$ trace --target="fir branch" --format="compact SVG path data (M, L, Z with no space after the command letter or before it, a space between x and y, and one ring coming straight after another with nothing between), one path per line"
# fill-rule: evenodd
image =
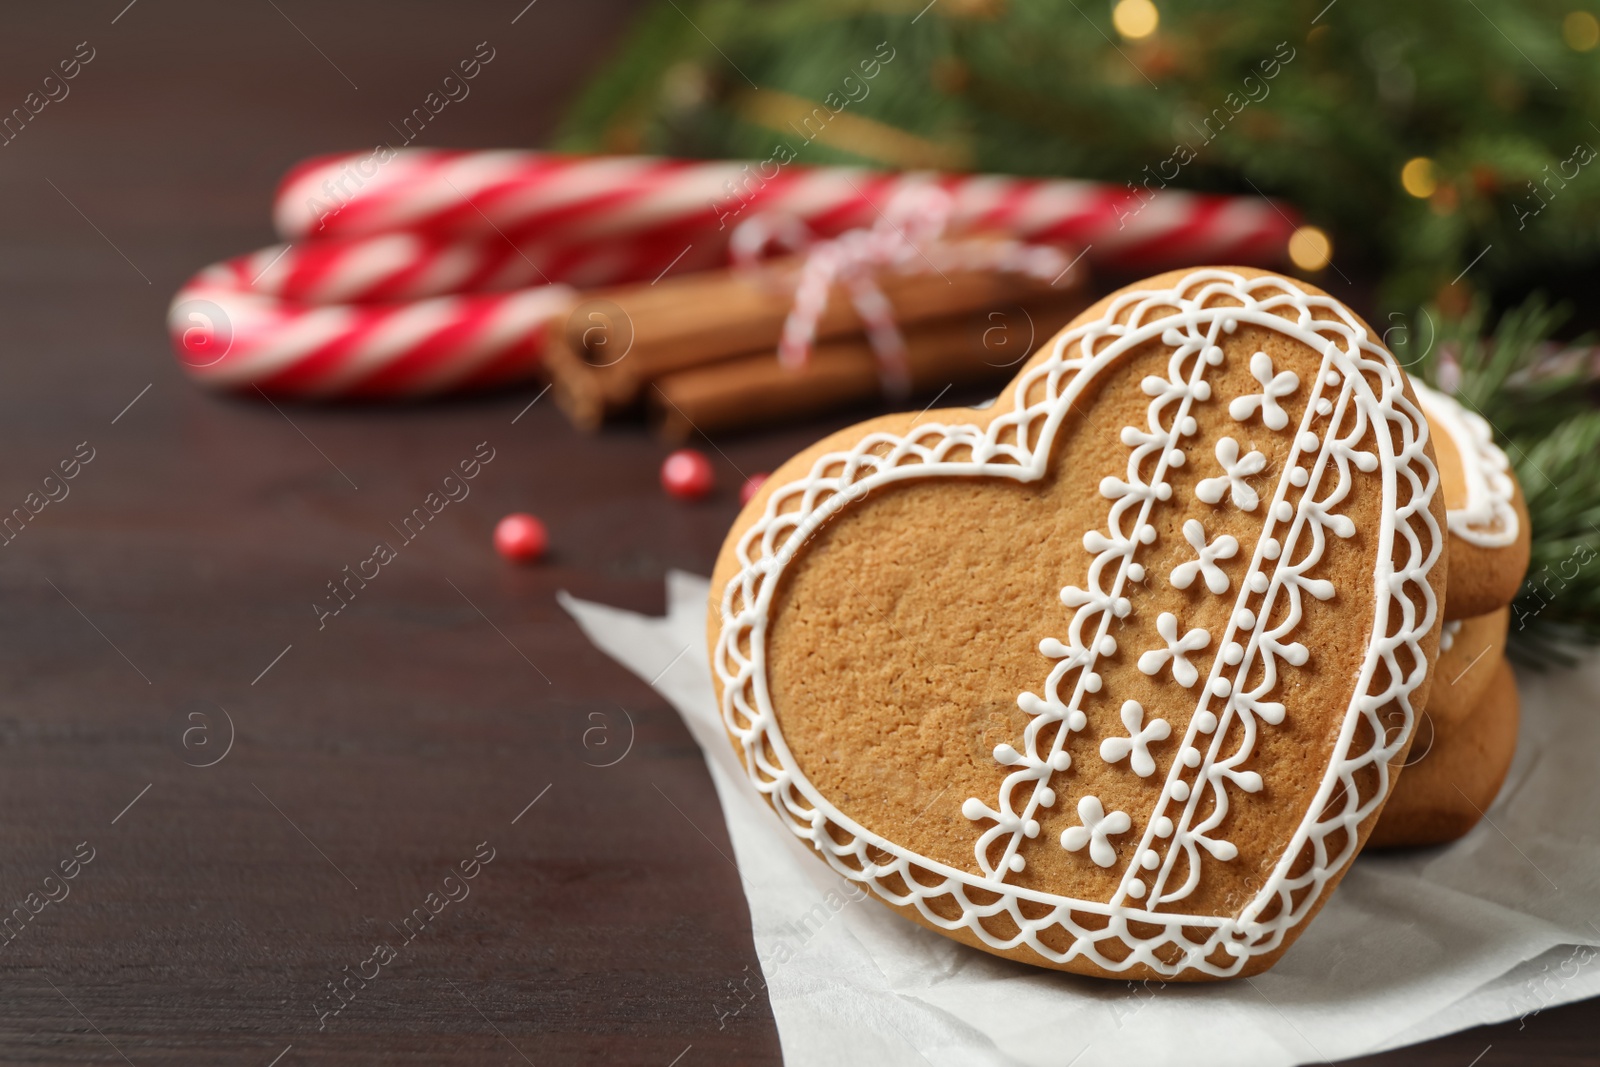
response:
M1423 309L1390 343L1397 357L1416 376L1457 397L1488 420L1511 461L1529 510L1532 533L1531 560L1527 577L1512 607L1510 651L1521 661L1535 665L1569 662L1575 647L1600 643L1600 462L1600 415L1587 396L1589 351L1583 339L1563 347L1551 339L1568 315L1536 296L1502 314L1492 334L1486 336L1487 305L1480 300L1467 314L1450 319L1434 308Z
M1600 527L1600 472L1595 461L1600 454L1600 412L1584 411L1554 424L1543 434L1527 433L1520 442L1523 454L1510 451L1524 489L1533 529L1533 542L1528 576L1514 604L1511 628L1512 649L1523 660L1537 664L1571 662L1573 646L1600 644Z
M1104 7L1056 0L774 0L660 0L569 116L562 144L590 149L641 148L681 155L767 157L774 133L744 120L750 84L817 100L850 75L855 58L886 40L898 55L851 114L968 152L974 170L1280 196L1333 234L1339 262L1379 277L1385 310L1413 308L1447 289L1526 293L1530 277L1554 284L1600 259L1600 132L1584 102L1600 99L1600 64L1559 32L1574 0L1418 0L1344 0L1324 19L1325 0L1162 3L1158 32L1138 40L1119 40ZM1418 155L1433 161L1427 191L1402 187L1400 170ZM1175 174L1169 162L1179 142L1195 153ZM806 161L837 158L820 143Z

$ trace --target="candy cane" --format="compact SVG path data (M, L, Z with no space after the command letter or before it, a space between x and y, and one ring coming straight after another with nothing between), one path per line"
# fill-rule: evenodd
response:
M727 265L725 254L682 255L684 246L627 240L594 241L575 244L545 241L517 247L496 236L446 239L404 231L362 237L326 239L274 246L218 264L201 273L211 286L230 286L241 292L308 304L382 304L464 293L499 292L558 282L583 287L611 284L621 278L650 280L671 265L674 273Z
M616 239L708 244L722 254L733 225L759 211L791 214L822 237L873 224L882 206L904 188L936 183L952 196L952 230L992 229L1026 241L1064 244L1088 249L1090 262L1120 270L1195 262L1238 262L1277 265L1298 222L1268 199L1147 190L1096 182L983 175L946 175L729 161L702 162L639 157L586 157L537 152L461 152L414 149L378 155L350 154L309 161L287 175L275 199L274 218L284 239L361 236L404 230L444 237L496 235L512 243L552 240L572 244Z
M894 174L851 168L502 152L402 151L331 156L298 166L284 179L275 202L274 221L288 243L206 268L176 295L168 323L181 366L206 385L304 398L414 397L521 380L536 372L547 321L575 303L573 288L651 280L663 274L725 265L734 227L757 214L786 214L821 238L873 225L896 194L933 185L949 194L951 230L997 231L1022 241L1082 247L1090 263L1113 270L1140 270L1186 262L1279 263L1296 222L1266 199L1133 190L1092 182L976 175Z
M180 291L169 310L169 331L181 365L196 381L209 386L308 399L359 398L411 398L522 381L536 371L548 320L574 302L576 291L564 286L543 286L506 293L449 296L385 306L299 304L242 292L207 271Z

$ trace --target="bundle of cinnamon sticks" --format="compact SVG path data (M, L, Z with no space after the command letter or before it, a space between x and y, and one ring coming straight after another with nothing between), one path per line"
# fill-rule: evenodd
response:
M800 259L770 260L758 267L699 272L646 284L591 291L552 324L545 360L555 400L578 427L591 431L616 416L644 409L661 436L676 443L692 436L790 421L869 400L881 394L880 364L849 295L836 285L817 323L816 340L803 367L786 366L776 358L780 333L793 306ZM904 342L913 392L1008 380L1036 346L1045 342L1088 303L1085 271L1075 265L1053 281L994 271L884 270L874 280L889 303Z

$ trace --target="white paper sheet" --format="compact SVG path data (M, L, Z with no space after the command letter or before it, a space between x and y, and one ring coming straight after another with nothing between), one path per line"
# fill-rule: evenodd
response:
M659 690L678 710L705 754L745 886L757 950L767 992L789 1067L851 1063L933 1065L1281 1065L1342 1059L1524 1015L1533 1026L1539 1009L1600 994L1600 904L1600 792L1593 777L1600 748L1600 663L1575 671L1520 677L1524 725L1506 786L1483 824L1452 846L1402 855L1363 854L1317 919L1272 971L1251 980L1194 985L1095 980L1034 969L964 947L905 921L833 873L790 834L747 782L717 715L705 649L706 580L675 572L668 579L668 616L656 619L563 596L560 600L595 644ZM717 1010L736 1015L744 1001L730 990Z

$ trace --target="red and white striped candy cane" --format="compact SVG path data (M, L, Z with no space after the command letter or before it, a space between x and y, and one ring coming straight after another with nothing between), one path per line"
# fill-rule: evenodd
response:
M1077 180L881 172L864 169L730 161L690 161L640 157L590 157L526 151L471 152L410 149L381 155L357 153L309 161L287 175L277 194L273 217L285 240L330 236L361 236L406 230L442 237L498 235L514 244L547 240L570 246L610 240L665 244L675 256L687 246L720 262L733 225L757 212L789 213L824 238L873 224L883 206L905 188L935 183L952 196L951 230L992 229L1029 242L1059 243L1086 249L1091 263L1117 271L1210 262L1279 265L1297 223L1289 212L1264 199L1169 191L1137 192L1126 186ZM612 281L649 280L642 262L633 274Z
M572 304L577 291L557 284L501 293L463 294L389 305L307 304L254 294L236 283L236 261L203 271L177 294L168 313L169 331L181 365L193 379L208 386L305 399L405 399L507 384L529 378L539 366L546 325L551 317Z
M614 240L567 244L547 240L516 247L497 236L448 239L406 232L346 238L333 238L272 246L207 269L216 284L231 284L241 292L310 304L382 304L464 293L497 292L559 282L581 287L606 285L643 274L646 281L671 264L675 272L727 265L724 255L679 258L683 245L652 246L633 241Z
M579 157L537 152L458 152L408 150L380 155L357 153L310 161L288 174L275 201L275 221L289 243L216 265L193 278L174 298L168 325L184 370L208 385L308 398L413 397L518 380L535 372L547 319L573 303L571 288L650 280L664 273L723 266L735 225L757 214L786 213L821 238L872 225L896 194L932 185L949 194L951 230L999 231L1023 241L1083 247L1090 262L1115 271L1199 262L1278 264L1295 223L1266 200L1161 191L1141 198L1126 188L1084 181L877 172L855 168L787 166L766 174L770 164L680 161L639 157Z
M206 268L179 291L168 310L169 330L181 367L203 385L305 399L406 398L505 384L529 378L538 368L547 318L575 304L576 286L594 286L664 270L723 266L721 255L683 257L681 247L610 241L569 246L551 242L521 250L500 238L446 240L406 232L274 246Z

